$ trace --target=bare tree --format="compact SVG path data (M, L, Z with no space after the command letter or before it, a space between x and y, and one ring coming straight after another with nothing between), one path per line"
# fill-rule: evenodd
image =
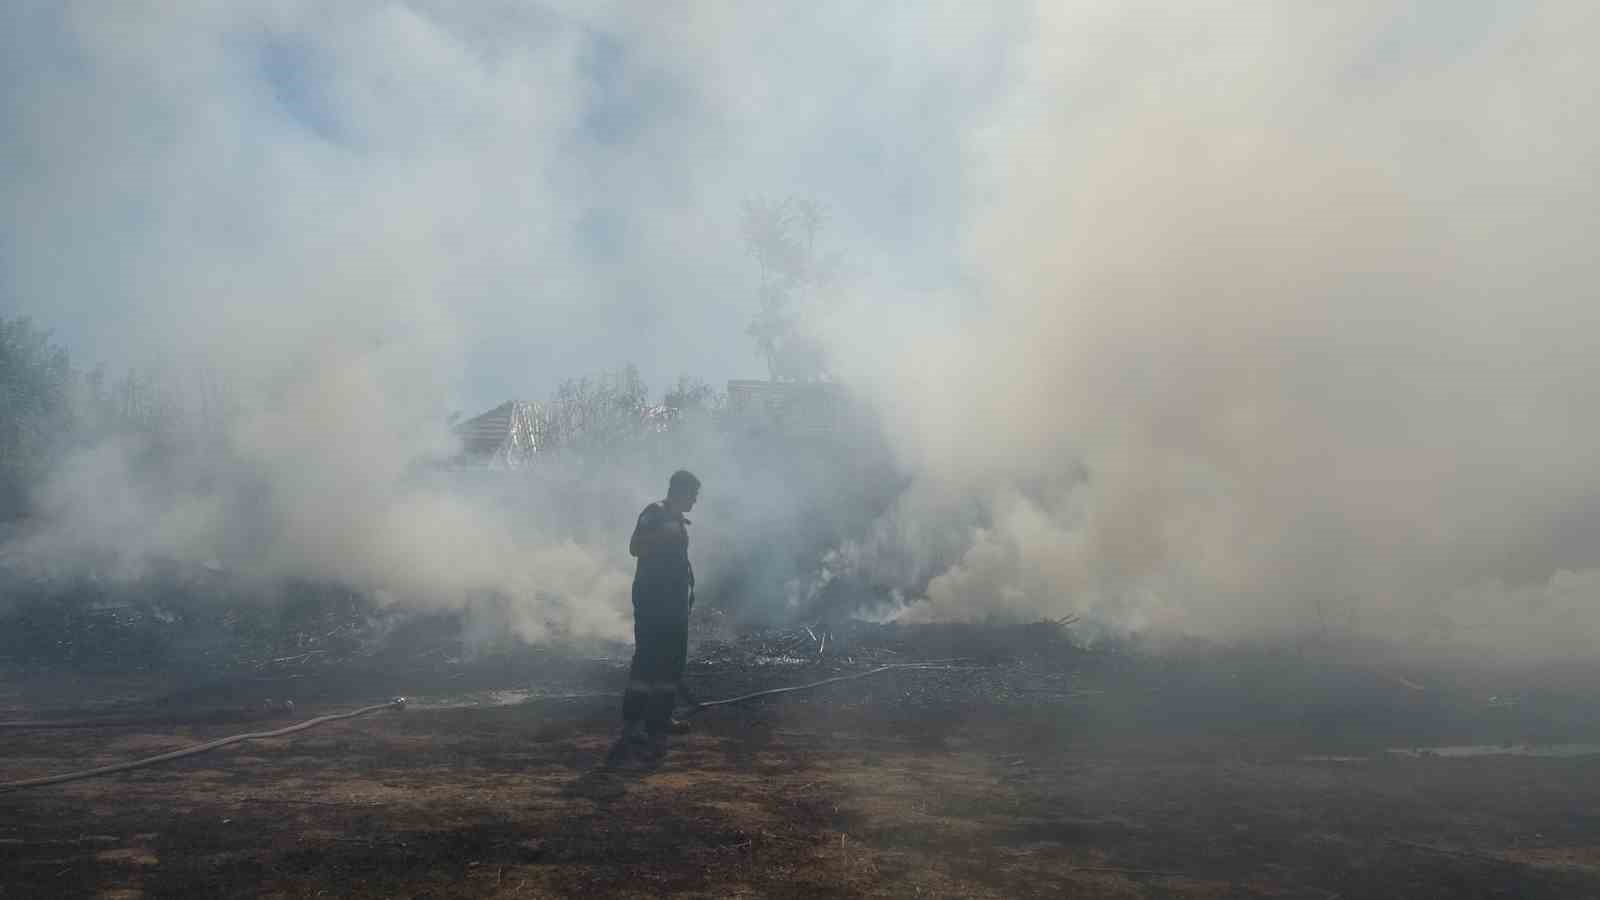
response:
M48 333L34 326L28 318L0 319L0 520L20 517L27 512L27 497L33 486L45 476L53 450L66 436L70 427L69 393L72 374L67 352L52 342Z
M673 412L674 416L690 415L714 411L726 399L718 394L713 387L701 379L681 374L676 385L665 392L662 402L662 406Z
M825 209L809 199L792 197L778 202L760 201L746 203L741 225L746 245L759 267L758 311L746 330L756 341L768 365L770 379L788 381L817 381L827 377L825 353L820 342L805 328L804 311L839 282L844 267L841 254L819 254L816 239L829 218Z
M588 452L599 452L620 446L639 434L648 406L648 392L636 368L630 364L619 370L597 376L566 380L559 385L547 412L546 432L551 447Z

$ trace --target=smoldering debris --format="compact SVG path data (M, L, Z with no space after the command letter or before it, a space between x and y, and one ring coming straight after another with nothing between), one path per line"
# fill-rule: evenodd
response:
M702 701L770 692L751 701L770 712L717 707L714 714L764 718L791 704L830 710L843 717L865 715L911 728L941 728L953 718L1022 716L1092 696L1095 692L1077 683L1080 677L1120 651L1106 647L1088 649L1073 635L1069 622L1049 620L1018 624L984 623L884 624L853 620L840 623L751 630L730 638L701 640L693 651L685 675L695 700ZM777 693L801 685L817 685L817 689L800 693Z
M63 715L77 716L87 711L120 715L271 715L281 713L285 703L392 694L410 684L446 685L456 690L498 688L532 679L579 678L592 674L587 658L608 670L627 648L614 642L553 632L548 644L531 644L509 633L490 641L465 610L422 611L386 603L381 595L326 583L299 581L250 592L215 576L201 589L169 574L164 580L149 576L133 584L84 581L23 596L0 620L0 678L35 686L46 706L70 705ZM105 695L81 696L71 687L78 679L130 678L124 687ZM527 664L552 654L561 660L547 671ZM547 653L552 642L560 645L559 653Z
M305 583L288 586L280 602L230 603L211 593L155 577L133 583L112 585L87 579L20 599L4 618L0 648L8 669L25 675L67 670L94 672L185 670L198 675L270 670L308 665L317 659L342 660L371 654L393 629L390 619L370 598L352 591Z
M1015 624L944 623L913 625L847 620L839 623L753 629L729 640L707 639L699 642L690 667L699 669L756 668L779 666L879 666L897 663L958 661L976 665L988 665L1075 654L1083 649L1072 634L1072 620L1047 620Z
M1591 670L1487 669L1477 660L1450 665L1400 656L1392 648L1218 644L1195 639L1161 642L1099 630L1092 623L1058 620L919 623L844 619L771 627L740 626L723 614L709 610L696 616L685 680L684 705L756 695L743 702L706 708L701 715L754 728L887 729L901 740L939 744L975 730L1004 731L1025 746L1081 745L1139 735L1189 734L1172 752L1201 752L1218 728L1267 755L1373 755L1388 747L1570 744L1595 741ZM21 692L3 705L6 717L31 727L113 727L133 721L177 724L278 718L326 705L351 705L405 694L420 710L525 708L530 714L611 722L627 669L628 645L573 636L541 642L481 642L460 610L423 613L378 605L372 597L326 585L300 584L287 604L224 607L163 592L160 602L103 605L87 594L74 603L22 604L0 623L0 673Z

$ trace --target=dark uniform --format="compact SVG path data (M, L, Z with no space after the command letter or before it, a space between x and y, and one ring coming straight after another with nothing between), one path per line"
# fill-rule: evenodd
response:
M648 505L639 516L629 549L639 558L632 590L635 638L635 649L623 704L624 724L641 722L651 734L664 734L669 727L686 660L689 613L693 603L694 576L688 557L688 519L668 511L662 500Z

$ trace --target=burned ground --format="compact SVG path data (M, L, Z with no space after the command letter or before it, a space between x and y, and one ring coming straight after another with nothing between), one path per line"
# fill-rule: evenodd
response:
M625 660L614 649L528 648L466 660L452 647L386 655L284 654L233 672L11 673L0 701L10 721L114 716L121 725L0 728L6 779L84 768L409 693L411 707L113 777L0 795L0 896L585 896L1228 897L1587 897L1600 895L1600 758L1578 743L1597 740L1590 673L1580 668L1507 669L1403 663L1347 648L1083 648L1062 625L1027 626L846 626L761 632L699 641L689 683L703 700L927 659L943 668L902 670L704 712L657 771L622 775L598 768L613 733ZM1386 752L1428 747L1505 744L1518 753ZM297 702L294 713L261 706L267 697Z

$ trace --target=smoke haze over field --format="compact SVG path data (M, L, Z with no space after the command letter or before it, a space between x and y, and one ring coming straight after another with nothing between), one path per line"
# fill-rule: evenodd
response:
M448 447L445 414L547 393L559 379L636 362L653 385L685 371L714 381L764 373L745 326L755 309L755 268L740 244L739 209L750 198L810 194L831 210L825 240L849 253L859 274L813 316L838 376L877 406L908 486L885 515L841 539L827 566L920 600L915 615L1091 613L1113 624L1239 637L1333 627L1531 655L1591 653L1600 637L1600 312L1597 271L1600 16L1588 2L1246 3L1110 2L747 6L530 3L196 4L12 4L0 16L0 124L11 138L0 151L0 305L49 325L80 359L219 373L245 401L203 486L140 485L116 446L74 457L42 494L75 539L378 584L423 605L493 589L515 598L522 629L622 633L629 518L678 462L608 474L591 499L614 523L569 525L551 496L507 496L412 478L413 463ZM737 523L780 522L808 498L744 469L710 438L683 451L708 484L697 548L739 539Z
M991 284L995 312L974 337L965 381L976 421L944 461L952 469L1036 479L1067 454L1081 457L1094 475L1080 491L998 499L1001 524L933 594L940 604L969 604L981 586L1017 582L985 569L998 554L1008 572L1041 577L1055 595L1189 628L1276 630L1353 617L1358 627L1411 637L1487 640L1514 651L1592 651L1600 634L1594 558L1600 543L1600 400L1593 392L1600 350L1599 266L1580 241L1598 222L1593 84L1600 18L1577 4L1414 6L1398 19L1383 4L1290 13L1280 4L1205 4L1155 20L1055 6L1008 102L977 141L986 205L974 216L972 252Z

